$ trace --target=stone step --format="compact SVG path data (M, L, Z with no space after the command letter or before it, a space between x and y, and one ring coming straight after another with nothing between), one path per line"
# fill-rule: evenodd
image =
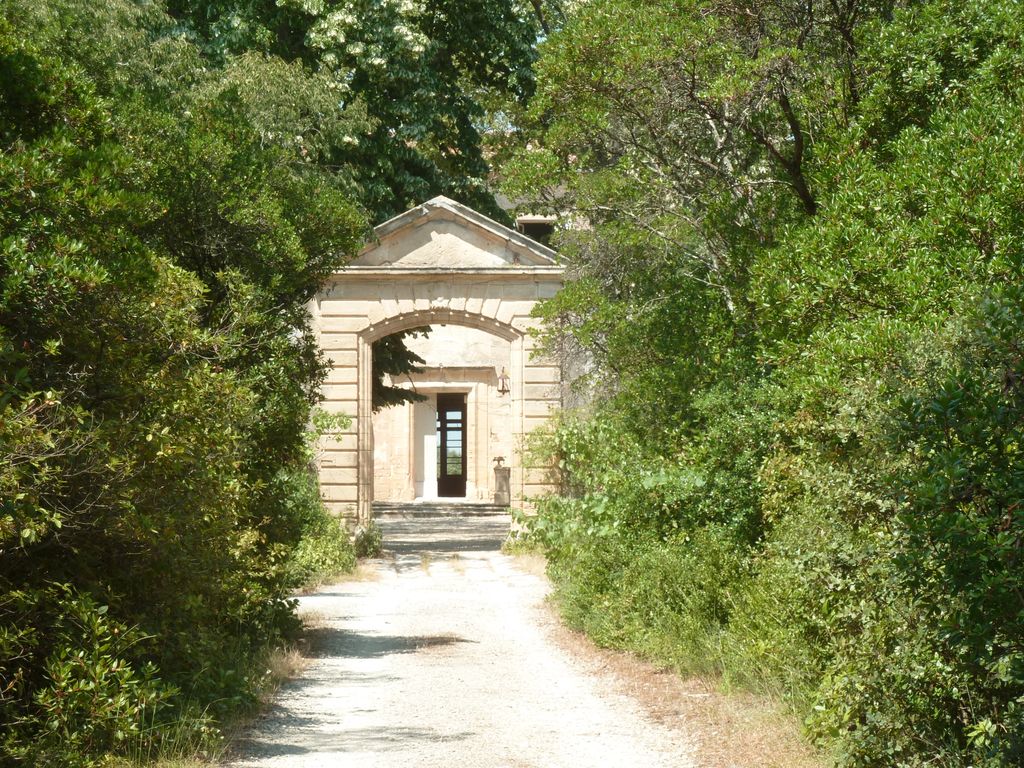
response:
M509 514L509 507L497 504L485 503L432 501L423 502L372 502L372 509L373 517L377 519L402 519L424 517L455 517L462 516L473 517L500 516Z

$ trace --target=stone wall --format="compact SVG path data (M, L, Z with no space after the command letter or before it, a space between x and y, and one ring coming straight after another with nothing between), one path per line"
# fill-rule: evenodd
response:
M378 338L409 327L452 325L483 331L505 344L512 390L501 406L491 400L498 371L487 375L471 366L448 365L439 347L428 360L433 370L421 375L418 383L432 394L454 386L452 376L462 377L462 386L484 402L483 411L498 415L498 407L505 409L502 443L469 449L475 465L474 495L485 498L493 494L493 480L483 481L494 455L504 455L512 473L513 506L522 506L522 499L545 491L549 485L542 473L524 470L520 451L525 435L544 424L560 403L560 371L557 364L534 356L534 339L527 334L537 321L529 315L538 299L551 297L560 285L560 276L501 275L503 282L485 280L479 275L396 275L392 281L362 273L341 276L323 288L315 308L322 349L332 365L323 390L325 411L348 414L354 421L348 431L325 438L319 462L322 495L333 513L350 519L366 513L374 482L374 429L369 400L370 345ZM389 459L397 454L401 429L412 422L410 409L400 409L382 422L390 432L385 442ZM409 477L409 452L394 473ZM479 406L471 416L478 424L482 414ZM440 380L442 367L448 371L447 380ZM389 486L387 494L394 497L396 492Z

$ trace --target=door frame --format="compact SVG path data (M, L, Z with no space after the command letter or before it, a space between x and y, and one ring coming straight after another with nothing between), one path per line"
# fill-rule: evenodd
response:
M468 477L468 449L470 442L470 430L468 422L468 393L463 391L456 392L440 392L436 394L437 434L436 440L438 457L436 469L437 473L437 498L466 498ZM453 422L458 425L461 436L461 472L457 475L450 475L446 472L450 466L447 455L449 431L456 431L448 429L449 420L447 414L457 412L461 415Z

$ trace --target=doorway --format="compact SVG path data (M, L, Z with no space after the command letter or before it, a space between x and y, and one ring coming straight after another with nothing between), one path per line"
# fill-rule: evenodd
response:
M462 393L438 393L437 398L436 432L437 436L437 493L440 498L464 498L466 494L466 436L467 432L466 417L466 395Z

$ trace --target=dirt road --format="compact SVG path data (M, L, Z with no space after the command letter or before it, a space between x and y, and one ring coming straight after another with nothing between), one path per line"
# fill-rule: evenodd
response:
M524 572L498 550L509 519L448 517L385 522L385 546L392 555L373 563L365 578L327 587L301 600L301 610L312 616L311 661L302 677L285 686L264 718L240 744L234 768L350 768L440 768L684 768L693 765L691 745L685 737L646 719L637 703L615 692L611 682L551 640L551 612L544 607L546 580Z

